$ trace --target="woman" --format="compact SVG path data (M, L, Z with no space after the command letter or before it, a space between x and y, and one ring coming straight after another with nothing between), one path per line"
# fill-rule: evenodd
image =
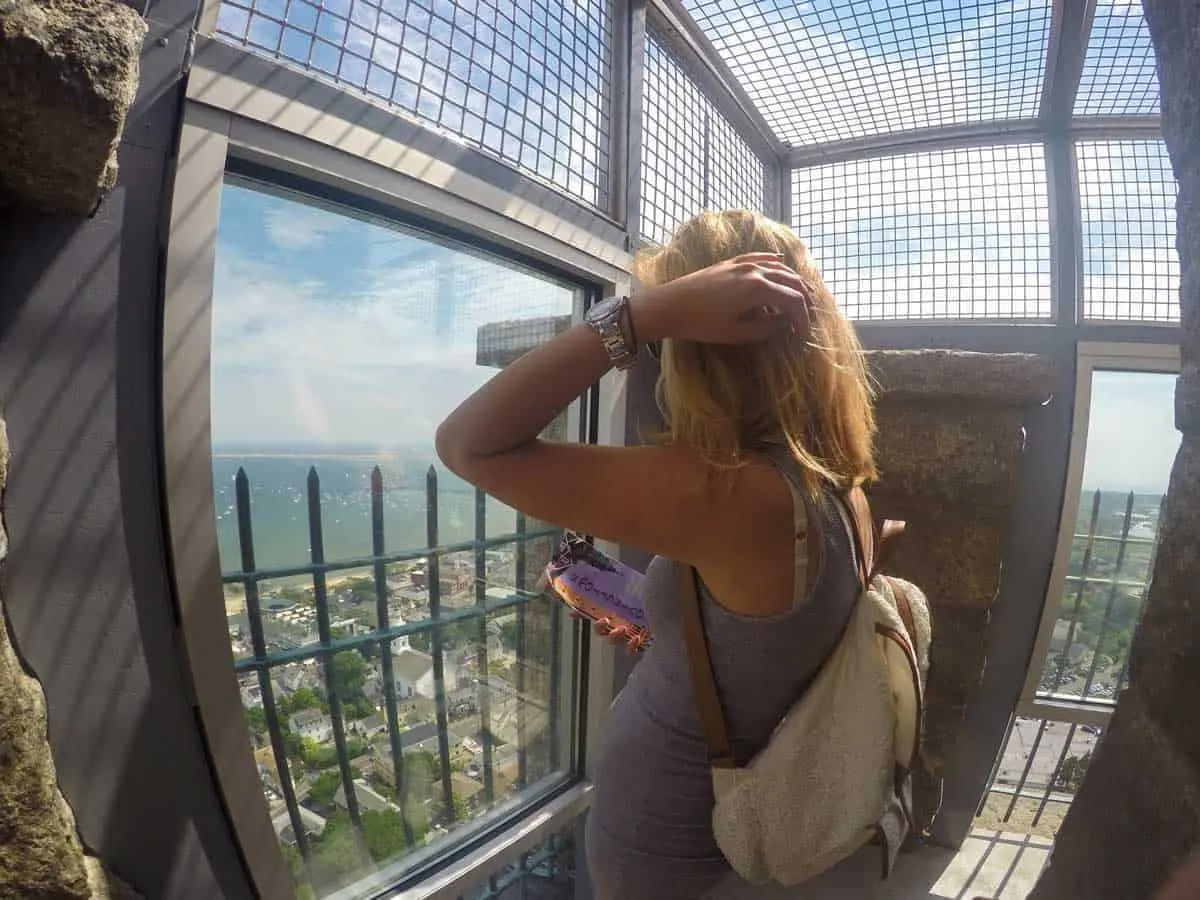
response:
M637 261L641 289L630 301L615 301L507 368L455 410L438 431L438 452L449 469L537 519L658 554L647 571L646 606L654 641L611 709L596 770L596 792L588 823L587 852L596 896L605 900L698 899L730 873L710 831L713 800L709 770L686 667L674 567L696 568L710 652L735 754L743 765L760 750L836 644L859 591L841 492L875 477L871 396L857 339L798 238L785 227L750 212L704 213L683 226L668 246ZM667 439L653 446L626 448L544 443L536 437L558 414L615 364L625 366L645 348L661 344L661 372L656 394L667 425Z

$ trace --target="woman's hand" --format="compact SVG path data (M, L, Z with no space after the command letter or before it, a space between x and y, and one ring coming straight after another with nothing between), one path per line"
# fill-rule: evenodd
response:
M611 643L617 646L625 645L629 655L635 655L643 649L646 642L645 633L636 631L628 626L617 626L611 619L605 618L594 621L593 628L597 635L608 638ZM572 618L584 622L589 621L586 617L576 611L571 611Z
M781 255L772 253L750 253L720 263L644 291L632 300L635 331L643 342L672 338L704 343L738 344L762 341L784 329L800 332L807 331L809 323L810 288L796 271L785 264Z

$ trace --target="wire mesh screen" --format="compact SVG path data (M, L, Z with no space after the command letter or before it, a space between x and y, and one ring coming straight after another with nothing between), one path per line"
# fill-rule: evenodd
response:
M708 99L677 58L650 35L646 42L643 107L641 214L640 234L644 239L658 243L666 241L682 222L704 209L744 208L762 210L765 198L765 167L763 161Z
M1175 247L1175 202L1177 188L1165 146L1161 141L1114 141L1110 142L1080 142L1076 146L1082 237L1082 298L1084 319L1177 322L1180 317L1179 298L1180 265Z
M611 33L611 0L579 0L567 4L549 0L294 0L222 0L215 34L266 56L276 58L362 92L457 135L593 205L603 208L607 202Z
M743 0L683 0L685 5L781 140L796 146L945 125L1034 116L1039 107L1053 0L948 0L944 2L886 3L824 0L800 4Z
M1033 319L1051 316L1049 215L1044 155L1037 144L944 150L836 163L793 171L793 225L809 247L844 312L852 318L882 320L945 319Z
M1156 114L1159 110L1159 88L1153 48L1140 4L1134 0L1098 0L1074 109L1076 115L1117 115Z

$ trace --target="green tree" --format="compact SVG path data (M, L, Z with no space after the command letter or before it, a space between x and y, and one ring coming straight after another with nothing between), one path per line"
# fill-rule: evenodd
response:
M323 832L313 843L313 850L309 863L309 870L312 883L318 894L330 893L340 887L366 866L367 862L364 858L355 830L344 811L339 811L328 819Z
M407 846L404 834L402 819L398 812L389 809L384 811L362 810L361 817L364 838L369 852L375 862L382 863L391 859L405 850Z
M362 689L367 676L367 666L362 656L355 651L343 651L334 655L332 661L332 678L334 691L344 705L362 697Z
M331 769L321 772L312 783L309 793L309 800L315 807L328 809L333 803L333 798L341 784L340 770Z
M250 707L245 710L246 719L250 730L259 734L263 733L267 730L266 717L265 712L262 707Z
M304 709L317 709L323 712L328 712L327 702L309 688L301 687L289 696L281 699L278 704L281 714L290 715Z
M375 707L363 695L346 702L343 706L343 713L346 719L362 719L373 715L376 711Z
M281 729L283 741L287 756L294 759L302 759L304 752L304 739L288 729Z
M1088 750L1081 756L1067 756L1058 775L1057 780L1063 789L1075 794L1081 786L1092 758L1092 751Z

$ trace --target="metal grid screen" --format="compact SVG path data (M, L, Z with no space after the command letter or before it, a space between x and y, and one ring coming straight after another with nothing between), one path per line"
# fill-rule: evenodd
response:
M765 198L765 167L763 161L714 106L676 58L658 41L647 35L645 59L643 108L641 216L640 233L644 239L663 244L680 224L703 209L744 208L762 210Z
M216 35L358 90L453 133L599 208L607 205L611 31L611 0L579 0L566 4L548 0L260 0L222 0Z
M1080 142L1076 146L1082 237L1082 298L1084 319L1177 322L1180 318L1179 297L1180 267L1175 245L1175 203L1177 187L1165 146L1161 141L1115 141L1111 142Z
M953 0L907 4L824 0L801 4L747 0L684 0L684 4L780 139L795 146L938 126L1036 115L1040 99L1053 0Z
M793 171L793 225L806 242L846 315L856 319L891 320L936 319L1037 319L1051 316L1049 217L1044 155L1036 144L946 150L844 162Z
M1098 115L1150 115L1159 113L1159 89L1154 52L1140 4L1134 0L1098 0L1096 7L1079 87L1074 104L1074 113L1081 116Z

